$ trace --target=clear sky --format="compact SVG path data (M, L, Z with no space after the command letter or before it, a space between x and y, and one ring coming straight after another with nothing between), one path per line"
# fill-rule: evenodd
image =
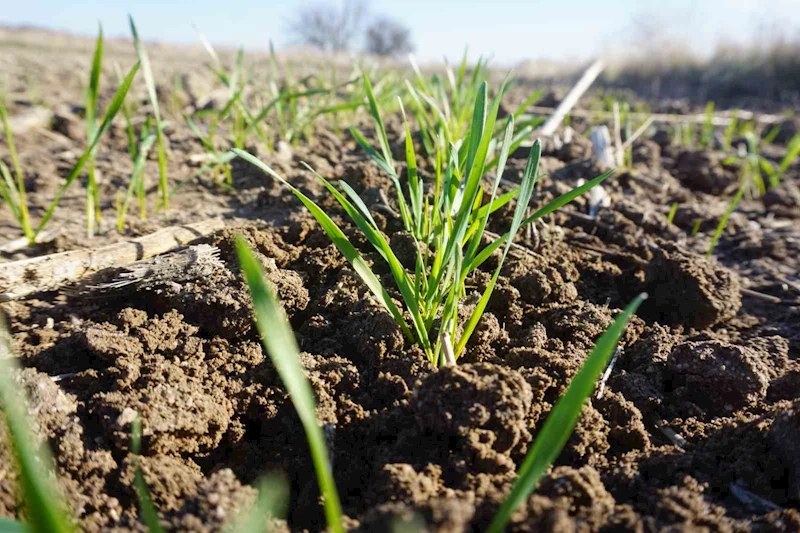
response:
M759 34L768 37L779 31L795 39L800 33L800 0L534 0L477 2L468 0L374 0L368 4L372 13L391 16L411 27L418 57L425 59L459 58L466 43L477 54L492 54L496 64L513 64L523 59L584 60L603 50L623 50L633 42L641 42L645 27L663 37L683 43L700 54L711 53L719 41L748 42ZM270 38L279 48L292 44L286 33L286 22L300 6L315 2L263 0L198 0L186 1L164 0L1 0L0 24L29 24L90 35L96 32L97 20L101 21L108 36L128 35L126 13L133 14L143 39L196 44L193 22L216 45L241 45L253 49L265 49Z

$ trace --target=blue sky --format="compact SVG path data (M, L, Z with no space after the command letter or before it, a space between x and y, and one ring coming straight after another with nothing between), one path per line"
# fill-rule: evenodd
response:
M641 39L642 30L633 21L648 20L651 27L663 36L687 45L700 54L711 53L719 41L747 42L756 36L758 28L768 28L767 36L778 30L794 37L800 32L800 0L583 0L561 1L546 0L474 2L469 0L373 0L370 4L371 13L393 16L410 26L419 57L423 59L459 58L465 44L476 54L492 54L496 64L513 64L524 59L583 60L603 51L620 50ZM96 32L96 21L100 19L108 36L128 35L126 13L133 14L143 39L195 44L194 22L214 45L242 45L252 49L265 49L270 38L280 48L291 43L285 32L287 21L299 6L310 2L258 0L195 0L191 1L149 0L80 0L69 2L62 0L5 0L0 16L0 23L31 24L90 35Z

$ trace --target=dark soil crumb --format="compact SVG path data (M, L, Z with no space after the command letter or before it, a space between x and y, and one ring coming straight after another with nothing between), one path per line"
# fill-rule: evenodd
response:
M682 251L676 247L666 246L654 250L654 256L647 269L646 275L647 289L651 299L644 306L643 312L652 317L674 324L680 324L698 329L708 328L731 318L737 313L741 306L740 283L736 275L726 268L713 265L702 257Z

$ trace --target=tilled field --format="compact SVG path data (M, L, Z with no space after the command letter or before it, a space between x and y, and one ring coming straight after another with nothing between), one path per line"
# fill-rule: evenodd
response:
M657 531L800 531L800 294L798 287L800 196L797 166L787 173L781 186L756 200L745 200L733 215L710 261L703 251L737 184L737 174L721 153L677 148L659 135L634 144L634 165L603 183L612 204L591 218L583 197L541 222L512 249L485 315L458 366L436 369L412 346L295 197L249 164L234 160L231 191L204 180L192 180L176 195L170 210L142 222L131 216L123 236L113 229L113 202L103 206L107 227L91 241L84 235L82 186L73 187L54 219L60 235L32 252L18 252L8 259L121 241L166 226L222 217L227 228L193 242L217 248L202 264L182 265L180 250L163 257L177 266L164 274L124 284L86 284L3 304L24 369L18 377L29 396L37 437L51 445L60 483L75 520L87 531L143 531L133 484L130 426L138 410L144 426L142 470L163 521L176 531L220 531L256 493L250 485L264 472L283 472L291 487L288 521L274 525L292 531L325 529L318 489L301 424L252 324L249 294L239 272L232 239L241 233L257 252L290 317L317 401L349 530L384 531L415 514L430 532L484 531L508 491L520 463L554 403L619 310L643 290L651 295L628 327L609 378L592 399L556 465L513 518L510 531L652 532ZM392 183L351 139L322 125L311 142L258 156L334 214L379 275L389 279L389 271L301 161L330 180L344 180L360 194L403 262L413 270L414 249L386 197ZM62 123L59 135L26 134L17 139L34 206L42 210L76 157L85 132L73 137ZM534 208L600 173L584 135L560 147L545 141ZM122 128L114 128L97 155L105 198L112 199L131 171ZM203 148L178 120L168 128L171 179L180 180L195 171L191 156ZM17 517L17 480L4 433L0 437L0 517ZM493 257L468 281L476 300L497 265ZM511 157L504 178L518 182L527 154L521 149ZM393 148L402 159L402 124L395 116L387 123ZM490 219L492 232L507 232L513 206ZM7 209L1 210L4 239L17 238ZM64 104L79 103L80 93L66 94ZM155 181L156 162L148 161L147 176ZM767 148L780 157L783 147L778 140ZM671 224L666 217L675 202L678 206Z

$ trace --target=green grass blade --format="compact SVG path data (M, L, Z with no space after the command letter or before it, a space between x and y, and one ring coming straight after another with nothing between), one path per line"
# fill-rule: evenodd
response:
M400 97L398 99L404 123L405 139L405 147L410 200L413 219L413 226L415 230L415 235L419 238L422 227L423 207L423 196L422 183L418 173L416 155L409 125Z
M484 81L480 87L478 97L475 102L468 140L467 144L468 148L466 162L466 168L470 170L473 166L475 158L477 154L479 145L483 139L483 135L487 120L486 101L487 98L488 84Z
M556 210L587 191L592 187L598 184L613 174L612 170L571 191L560 196L544 207L526 219L521 224L522 227ZM472 261L467 268L471 271L477 268L491 256L508 238L510 234L506 233L481 251Z
M33 531L28 524L18 521L7 518L0 518L0 532L5 533L32 533Z
M139 62L141 66L147 89L149 98L153 107L153 112L157 122L160 122L160 113L155 83L149 59L143 43L139 37L133 18L129 14L129 23L134 42L135 47Z
M378 136L380 146L385 160L390 167L394 167L392 155L385 128L376 99L368 76L366 74L362 76L365 92L368 99L370 113L376 126L376 133Z
M673 224L673 222L679 208L679 203L674 201L667 216L667 223L669 224Z
M396 178L396 174L394 168L388 164L381 154L375 149L357 129L351 127L350 131L354 138L361 147L380 167L385 172L392 178L392 177Z
M129 154L132 160L136 158L136 136L133 121L133 116L130 107L127 102L123 102L122 109L126 124L126 135L128 143ZM118 83L120 84L124 81L124 76L118 63L114 61L114 68Z
M347 196L359 210L366 220L368 220L372 227L377 230L378 227L368 208L359 195L353 190L351 186L341 179L339 183Z
M244 240L238 236L236 244L238 258L251 294L256 322L263 343L291 398L305 431L316 473L320 491L324 498L325 513L329 530L335 533L343 533L342 513L324 437L317 420L314 395L300 362L300 353L293 333L281 306L266 283L263 269Z
M511 143L510 152L512 153L518 149L522 144L535 130L544 120L539 118L520 124L521 128L514 136ZM490 162L486 164L486 170L491 169L495 167L499 160L499 156L495 156Z
M385 171L391 180L395 189L397 199L401 217L405 229L411 233L413 230L413 223L411 213L406 202L399 179L393 166L384 159L369 143L358 130L352 127L349 130L357 142L378 165L381 169Z
M7 166L1 159L0 161L0 174L2 174L3 181L0 184L0 194L5 202L8 204L16 220L22 225L22 221L20 207L20 202L13 179Z
M476 269L484 262L497 250L505 243L508 237L508 234L501 236L478 253L466 268L468 273L473 271Z
M144 169L146 160L151 148L155 141L156 137L154 133L151 133L142 140L134 164L130 180L120 212L117 218L117 227L118 231L122 232L129 207L133 194L140 182L144 177Z
M33 531L53 533L66 533L76 531L66 512L66 507L55 489L49 472L53 471L52 458L46 446L38 447L35 442L25 406L27 402L24 392L17 385L12 376L16 358L12 351L10 334L4 319L0 315L0 375L0 400L8 430L9 440L17 458L20 476L21 493Z
M185 184L203 174L209 170L219 165L225 165L237 157L236 155L230 152L223 153L213 161L206 164L186 178L178 182L172 189L169 194L170 197L177 193Z
M708 248L706 252L706 256L710 256L715 248L727 224L728 219L740 202L746 189L746 183L743 182L729 204L726 210L715 229L715 230Z
M238 51L232 74L230 80L229 89L232 100L233 95L240 91L240 81L242 77L243 71L244 49L240 47ZM243 89L245 83L241 83L241 88Z
M258 491L258 498L250 508L242 514L225 530L229 533L263 533L265 521L271 518L279 518L285 516L289 497L289 491L286 483L282 478L275 476L266 476L259 479L256 484Z
M417 338L425 351L430 353L430 347L424 322L419 307L415 292L414 285L407 273L384 237L374 226L370 225L360 212L331 184L304 162L307 169L313 173L326 187L334 196L348 215L362 231L373 246L388 263L396 284L413 319ZM365 205L356 192L347 186L360 204ZM345 182L341 182L346 186Z
M471 239L464 261L469 264L474 257L488 222L488 218L495 200L498 187L504 171L509 152L511 140L513 136L514 126L514 118L512 116L508 119L501 151L497 173L492 189L489 202L486 206L485 213L481 207L474 209L474 213L478 213L479 218L475 218L478 223L477 230ZM464 271L462 276L466 276L467 271Z
M461 245L467 230L472 209L482 177L485 160L499 106L501 97L503 92L502 87L493 103L490 111L486 113L486 94L487 86L485 82L481 84L478 97L475 103L473 121L468 142L467 159L467 173L464 184L463 198L457 214L456 221L447 242L443 257L443 265L450 264L454 256L455 248ZM434 283L430 286L426 300L430 301L434 292L440 283L443 271L441 269L436 275Z
M793 163L800 155L800 133L794 135L787 145L786 153L779 166L777 173L778 181Z
M234 92L233 92L229 100L220 112L219 115L219 120L221 121L227 119L234 107L236 107L240 103L241 97L245 88L244 85Z
M132 82L139 68L139 63L137 63L131 69L115 93L99 127L95 132L88 146L79 159L64 183L58 191L56 196L47 209L44 216L40 221L35 231L35 235L38 235L43 229L52 216L55 209L58 205L63 195L72 183L79 175L81 171L89 159L92 151L99 141L103 134L111 123L122 105Z
M457 88L460 90L464 82L467 69L468 46L465 46L464 52L459 66L457 80Z
M546 420L519 470L518 475L509 495L501 506L488 528L488 533L502 533L513 513L522 501L526 499L535 488L540 478L557 458L577 423L586 400L594 390L597 379L606 367L630 319L647 295L642 293L630 303L609 328L598 340L593 350L571 382L564 394L558 400Z
M150 533L163 533L164 529L161 525L157 510L154 505L142 471L139 464L139 457L141 449L142 427L141 418L137 415L132 424L130 452L135 456L134 463L135 470L134 475L134 482L135 490L139 503L142 522L146 525Z
M533 103L540 99L543 93L543 89L537 89L521 104L513 114L515 120L519 120L519 119Z
M95 121L99 92L99 84L102 71L103 43L103 34L102 25L98 24L98 35L95 46L90 74L90 80L87 97L86 121L89 127L87 131L90 139L95 126Z
M203 134L197 124L188 115L184 117L186 123L190 129L200 141L209 153L216 154L216 149L208 138L208 137Z
M517 187L497 197L490 202L482 206L474 212L473 220L465 236L467 240L477 231L481 218L493 213L506 205L512 200L518 196L520 191L519 187Z
M772 188L776 187L780 185L780 179L777 171L774 167L769 161L762 157L758 157L758 165L763 173L767 175L769 182L769 187Z
M27 198L24 180L14 140L13 132L9 124L4 95L0 92L0 121L2 123L9 154L16 179L16 193L14 196L17 200L17 206L19 214L18 219L23 232L31 245L35 242L36 233L33 229L30 220ZM13 185L10 189L14 189Z
M319 206L265 164L247 152L237 149L231 151L241 158L256 166L269 175L277 179L293 193L308 209L337 248L345 257L362 280L390 313L409 339L414 339L403 316L377 277L363 258L341 230Z
M516 234L522 224L522 219L528 207L536 184L539 178L538 170L541 152L541 143L537 140L534 144L529 155L523 175L519 196L503 253L493 276L464 327L463 332L455 348L455 357L458 358L465 348L468 341L475 329L487 305L500 274L501 269Z
M161 197L161 206L164 210L168 209L168 188L166 164L166 154L165 143L159 106L155 83L149 59L143 43L139 37L133 18L129 14L129 23L132 34L137 55L141 66L147 89L148 94L156 121L157 147L159 175L159 190Z
M537 211L532 215L524 220L521 225L524 226L532 222L557 210L565 205L614 174L615 170L610 170L605 173L574 189L558 197Z
M198 36L200 40L202 45L211 57L214 65L221 68L221 62L213 47L196 25L193 25L194 29ZM227 85L227 81L225 84Z

